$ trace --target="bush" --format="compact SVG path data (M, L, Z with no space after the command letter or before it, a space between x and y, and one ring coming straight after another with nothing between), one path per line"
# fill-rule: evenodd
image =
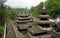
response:
M2 34L4 29L0 24L0 37Z

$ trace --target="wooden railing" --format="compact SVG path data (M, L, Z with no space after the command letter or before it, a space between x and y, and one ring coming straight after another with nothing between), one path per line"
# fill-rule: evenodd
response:
M6 38L6 31L7 27L5 22L4 31L4 37L2 38Z

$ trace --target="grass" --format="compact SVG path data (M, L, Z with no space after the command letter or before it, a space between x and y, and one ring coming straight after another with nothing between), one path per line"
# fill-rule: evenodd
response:
M3 26L0 25L0 36L1 36L4 30Z

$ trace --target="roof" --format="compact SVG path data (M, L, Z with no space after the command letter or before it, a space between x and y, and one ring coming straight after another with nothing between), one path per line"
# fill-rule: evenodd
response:
M32 19L29 17L18 17L18 19L22 19L23 20L28 19Z
M28 28L28 31L32 34L36 34L44 32L46 32L42 30L36 26L33 25L32 28Z
M44 13L48 13L49 12L45 9L42 9L40 13L40 14Z
M25 12L21 12L23 13L18 14L18 16L29 16L29 14Z
M23 22L32 22L32 19L28 20L19 20L21 21L17 20L16 20L18 23Z
M37 24L51 24L52 22L48 20L47 21L37 20L37 22L36 20Z
M47 18L45 17L50 18L50 16L48 15L40 15L36 17L43 18Z
M22 29L26 29L30 26L27 24L18 24L19 28L19 29L24 30Z

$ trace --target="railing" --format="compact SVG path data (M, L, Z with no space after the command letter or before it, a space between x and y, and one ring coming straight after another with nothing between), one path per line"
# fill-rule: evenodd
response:
M5 22L4 31L4 37L2 38L6 38L6 32L7 26L6 28L6 24Z
M15 37L18 38L17 34L15 30L16 30L13 25L11 21L10 20L11 26L15 34Z
M6 32L7 28L7 24L5 22L4 29L4 33L3 38L6 38L7 33L6 35L7 30ZM14 33L16 38L17 38L15 31L13 27L13 25L14 24L10 23L11 25L11 29L12 29Z

